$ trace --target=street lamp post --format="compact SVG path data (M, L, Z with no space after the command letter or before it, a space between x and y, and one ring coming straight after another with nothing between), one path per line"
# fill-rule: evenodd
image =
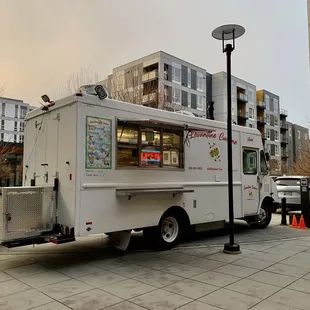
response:
M227 139L228 161L228 193L229 215L229 235L230 233L229 243L224 244L224 252L230 254L236 254L241 253L239 244L235 243L234 238L234 216L233 193L233 178L232 155L232 123L231 100L231 54L235 47L235 39L242 36L245 32L245 29L241 26L232 24L221 26L213 30L212 34L213 38L217 39L222 41L222 47L223 53L226 53L227 63ZM233 44L226 44L224 47L224 41L231 40Z

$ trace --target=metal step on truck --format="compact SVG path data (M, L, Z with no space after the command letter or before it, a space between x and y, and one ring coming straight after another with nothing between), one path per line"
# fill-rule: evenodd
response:
M0 240L2 245L10 247L51 242L57 244L74 241L76 237L105 233L116 246L123 250L127 248L132 230L141 231L154 247L161 249L169 249L175 246L189 229L201 231L224 227L228 214L227 136L225 123L180 114L109 99L105 87L92 85L83 87L74 95L52 102L45 96L46 105L29 112L26 118L24 146L23 186L2 188L0 203L1 216L0 225ZM256 228L265 228L270 224L273 208L279 203L275 184L270 177L260 132L256 129L233 126L232 146L233 150L233 169L234 213L236 219L243 219Z

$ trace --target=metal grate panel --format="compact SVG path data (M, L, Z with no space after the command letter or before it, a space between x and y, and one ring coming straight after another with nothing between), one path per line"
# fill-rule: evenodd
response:
M9 187L7 188L2 188L2 196L0 200L0 209L2 216L0 226L0 235L1 241L7 241L21 238L34 237L39 235L44 232L50 231L55 223L56 213L55 193L52 187Z

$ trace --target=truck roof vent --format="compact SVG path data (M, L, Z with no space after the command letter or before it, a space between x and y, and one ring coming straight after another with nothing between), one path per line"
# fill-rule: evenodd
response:
M79 88L78 93L86 94L89 95L98 96L100 100L102 100L108 97L108 90L102 85L84 85Z

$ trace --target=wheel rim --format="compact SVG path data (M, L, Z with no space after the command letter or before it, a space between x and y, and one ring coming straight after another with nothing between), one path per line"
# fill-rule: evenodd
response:
M264 223L267 219L268 215L266 210L262 207L261 206L260 211L258 215L258 222L260 223Z
M174 242L177 237L179 233L179 225L176 219L172 217L167 217L163 222L161 226L161 231L162 237L165 242Z

